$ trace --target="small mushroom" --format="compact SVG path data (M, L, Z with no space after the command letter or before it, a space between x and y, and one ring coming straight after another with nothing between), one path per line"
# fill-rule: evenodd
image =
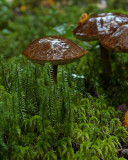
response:
M40 64L46 64L44 63L49 62L52 64L53 68L53 79L56 84L57 82L57 69L58 65L61 65L73 62L80 58L81 57L85 55L86 51L76 44L70 40L62 37L56 36L47 36L49 37L45 37L35 40L28 45L23 52L23 55L27 57L27 58L33 62Z
M111 28L117 28L122 24L128 22L128 15L117 13L100 13L102 14L98 14L91 17L86 18L85 21L81 21L81 19L83 16L88 14L83 14L80 18L80 22L76 29L73 32L76 37L77 38L83 40L91 41L94 40L99 40L100 37L105 35L107 33L111 32L110 29Z
M113 33L112 31L111 34L108 34L101 38L100 38L99 42L100 40L101 45L108 49L109 50L113 51L114 52L128 52L128 24L122 24L120 27L114 30L112 28Z
M109 33L110 34L112 33L114 29L118 28L121 24L128 22L128 15L117 13L101 13L103 14L98 14L91 17L86 20L78 25L78 26L73 32L76 37L77 38L81 40L88 41L98 40L103 36ZM100 47L101 51L101 56L103 68L103 72L104 72L105 79L110 75L112 71L111 66L109 55L109 51L103 47L105 46L101 43Z

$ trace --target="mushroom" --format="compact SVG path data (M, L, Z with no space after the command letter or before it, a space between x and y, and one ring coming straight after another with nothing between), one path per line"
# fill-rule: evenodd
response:
M110 34L108 34L100 38L99 42L100 42L102 46L103 46L109 50L113 51L114 52L128 52L128 24L122 24L120 27L114 30L112 29L113 32Z
M109 33L110 34L114 31L112 30L117 28L122 24L128 22L128 15L117 13L101 13L103 14L98 14L91 17L87 19L84 20L86 21L81 21L78 26L73 32L76 37L77 38L81 40L88 41L98 40L103 36ZM109 51L105 48L104 47L101 42L100 46L101 54L102 63L103 67L103 71L105 78L105 79L110 75L112 71L111 66L109 55Z
M58 65L61 65L73 62L80 58L81 57L85 55L86 51L76 44L70 40L62 37L56 36L49 36L47 37L40 38L36 40L35 40L28 45L23 52L23 55L27 57L27 58L33 62L40 64L46 64L44 63L49 62L52 64L53 70L53 79L56 84L57 82L57 71Z

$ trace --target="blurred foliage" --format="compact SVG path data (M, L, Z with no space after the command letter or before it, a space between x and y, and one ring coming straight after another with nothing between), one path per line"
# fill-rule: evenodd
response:
M107 0L107 4L109 9L121 9L127 11L128 9L128 0L121 0L123 1L117 0L110 0L112 1Z

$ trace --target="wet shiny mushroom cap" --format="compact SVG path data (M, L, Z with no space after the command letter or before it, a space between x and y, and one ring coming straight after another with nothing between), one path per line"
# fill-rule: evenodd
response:
M123 23L128 22L128 15L117 13L101 13L103 14L98 14L91 17L84 22L79 24L78 26L73 32L76 37L77 38L83 40L88 40L86 41L93 40L98 40L99 38L107 33L111 32L110 29L111 28L117 28Z
M112 32L112 33L105 36L100 39L100 42L102 45L103 46L106 48L115 52L128 52L128 24L124 24L122 25L118 28Z
M23 52L24 57L25 56L32 61L36 63L43 64L47 62L49 62L54 65L64 64L73 62L83 56L86 52L86 51L76 44L70 40L62 37L54 36L47 36L49 37L44 37L36 40L32 42L27 46Z

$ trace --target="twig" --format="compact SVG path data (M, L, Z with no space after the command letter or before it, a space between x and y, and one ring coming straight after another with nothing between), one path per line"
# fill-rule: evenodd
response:
M7 145L10 156L12 160L13 160L13 157L11 152L10 149L9 143L6 135L4 137Z
M4 136L6 141L6 143L9 149L9 145L8 140L6 136Z
M96 156L101 160L106 160L104 159L98 155L94 153L92 154Z
M98 134L96 137L89 148L93 147L92 146L99 136Z
M84 91L84 93L87 97L91 103L92 107L95 108L95 107L92 100L90 98L88 94L86 94L88 93Z

